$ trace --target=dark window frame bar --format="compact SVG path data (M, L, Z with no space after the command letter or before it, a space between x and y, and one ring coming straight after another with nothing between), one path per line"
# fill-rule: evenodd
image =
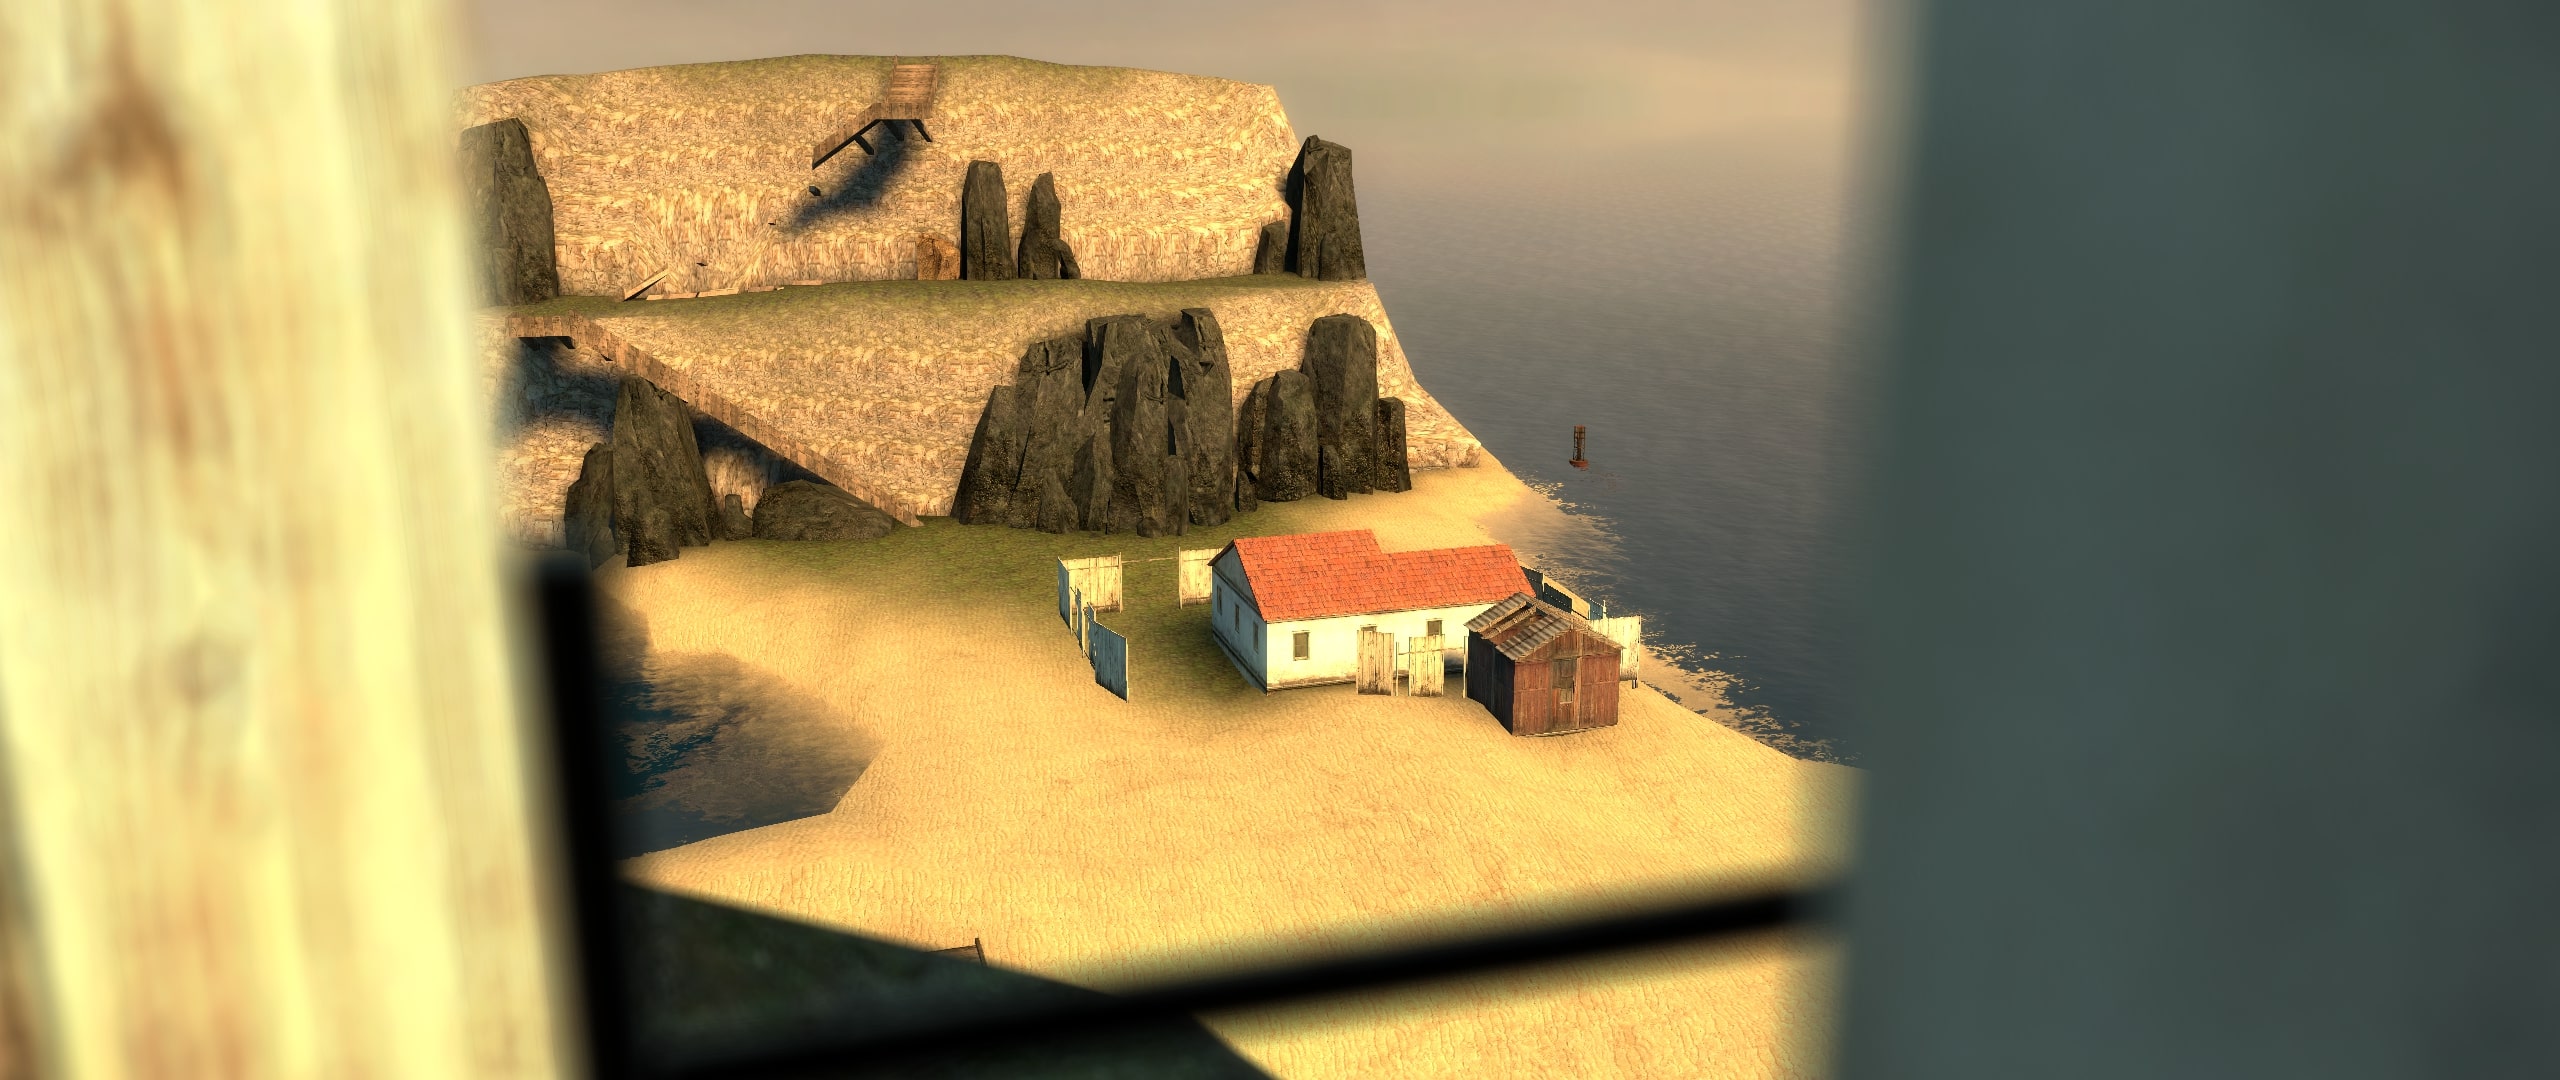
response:
M591 1076L606 1080L645 1075L694 1080L778 1076L947 1054L955 1044L981 1047L1383 988L1828 922L1838 900L1838 885L1772 890L1484 935L1197 978L1068 1005L974 1013L885 1035L769 1048L708 1063L643 1073L632 1051L629 1001L604 765L610 758L593 581L582 558L544 558L536 574L536 610L553 738L563 849L567 862L583 1035Z

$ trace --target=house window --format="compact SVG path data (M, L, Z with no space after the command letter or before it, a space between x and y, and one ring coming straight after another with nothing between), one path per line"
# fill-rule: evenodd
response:
M1438 619L1427 620L1424 636L1429 637L1440 636L1443 632L1443 621Z
M1301 631L1293 634L1292 639L1292 647L1293 659L1302 661L1308 659L1310 654L1310 632Z

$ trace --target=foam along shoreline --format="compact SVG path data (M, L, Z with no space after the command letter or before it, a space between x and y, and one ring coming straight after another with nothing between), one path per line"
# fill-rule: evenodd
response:
M1392 936L1478 929L1681 888L1736 887L1826 875L1840 865L1853 770L1789 757L1642 687L1627 693L1619 726L1550 739L1515 739L1467 698L1363 698L1346 687L1260 694L1207 641L1205 608L1173 605L1171 565L1134 561L1236 535L1368 527L1388 550L1493 542L1495 529L1566 515L1487 456L1477 468L1419 472L1414 492L1276 504L1189 537L1057 536L937 520L868 544L719 543L633 573L607 562L602 585L645 620L656 648L723 655L771 676L879 739L879 753L830 812L703 840L626 862L635 881L931 948L982 938L989 962L1106 990L1196 969L1381 942ZM1288 1011L1212 1019L1220 1033L1280 1076L1365 1076L1393 1053L1401 1075L1469 1075L1492 1059L1553 1076L1638 1063L1662 1075L1809 1073L1828 1024L1830 953L1816 941L1758 943L1554 973L1514 975L1323 1006L1312 1026ZM1132 700L1098 688L1056 621L1047 556L1115 552L1132 558L1128 609L1111 617L1132 639ZM1570 1032L1548 1022L1559 1007L1578 1018Z

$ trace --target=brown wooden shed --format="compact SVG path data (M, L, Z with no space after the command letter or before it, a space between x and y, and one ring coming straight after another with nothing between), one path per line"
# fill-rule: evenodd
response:
M1617 721L1621 645L1594 630L1584 619L1520 592L1492 606L1468 623L1466 694L1483 705L1515 735L1547 735L1614 725Z

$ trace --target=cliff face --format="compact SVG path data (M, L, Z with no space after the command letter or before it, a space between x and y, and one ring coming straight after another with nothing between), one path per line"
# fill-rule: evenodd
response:
M1161 72L1048 64L1008 57L942 57L931 143L874 129L875 156L850 147L814 171L808 166L813 143L880 97L892 57L801 56L522 79L471 87L459 96L457 126L521 119L551 201L560 290L570 295L617 295L660 269L677 268L662 289L684 293L809 281L913 278L919 234L959 239L958 201L970 160L1001 164L1015 249L1035 177L1054 174L1061 236L1086 278L1129 281L1189 280L1251 273L1262 226L1287 216L1281 185L1300 149L1275 93L1267 86Z
M1167 413L1123 426L1166 430L1162 476L1076 467L1113 447L1044 446L1037 491L985 492L989 516L1056 522L1101 502L1152 508L1161 529L1206 522L1265 494L1236 491L1232 455L1254 441L1231 426L1254 383L1304 364L1310 328L1323 320L1364 324L1374 342L1374 383L1328 398L1337 494L1379 454L1363 448L1380 398L1402 400L1410 468L1474 465L1478 443L1416 383L1362 265L1347 150L1314 139L1300 146L1270 87L1133 69L1073 67L1002 57L942 57L930 139L880 126L812 171L811 148L879 99L892 58L803 56L516 80L470 88L458 99L458 124L509 135L514 176L547 190L561 298L484 316L495 329L489 355L501 427L511 531L529 543L560 543L565 502L585 451L613 421L612 381L635 375L680 398L693 417L716 516L730 494L751 510L765 489L793 478L819 477L905 522L953 512L978 423L1039 405L998 396L1033 344L1082 333L1087 319L1126 314L1161 323L1193 308L1224 334L1201 387L1164 388ZM662 270L664 303L613 303ZM1111 484L1132 488L1117 500L1095 498Z

